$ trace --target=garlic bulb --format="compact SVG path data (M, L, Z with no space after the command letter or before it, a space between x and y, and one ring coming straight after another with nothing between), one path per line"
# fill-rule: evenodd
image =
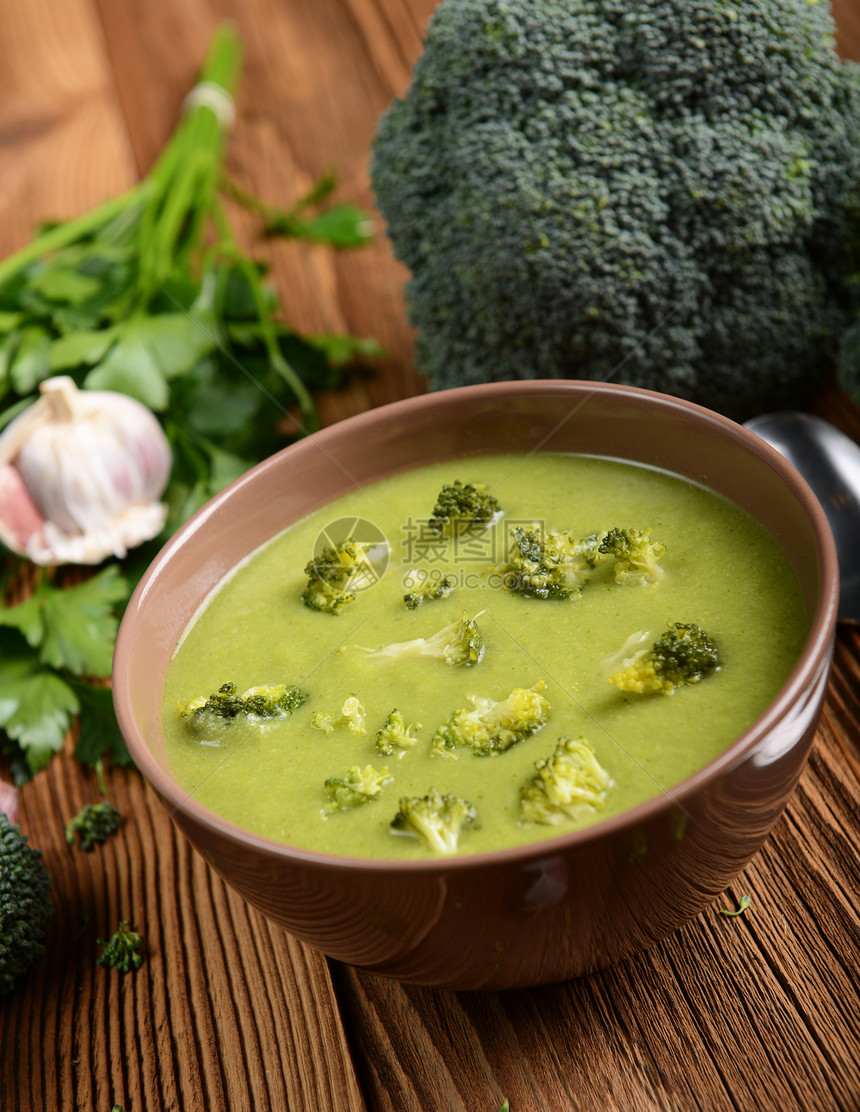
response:
M159 500L169 478L172 463L169 445L159 422L145 406L126 395L107 391L79 391L72 379L62 375L41 383L39 400L10 424L0 437L0 539L7 547L39 564L95 564L112 555L122 558L128 550L156 535L162 529L168 509Z

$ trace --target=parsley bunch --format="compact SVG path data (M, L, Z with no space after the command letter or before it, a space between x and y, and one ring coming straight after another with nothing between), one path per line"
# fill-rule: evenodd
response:
M119 618L133 580L160 543L211 496L284 443L285 417L290 437L318 427L311 390L339 386L348 365L380 353L374 340L343 335L300 335L284 321L280 301L261 264L239 248L228 218L225 197L258 215L264 235L286 235L338 247L356 247L370 238L369 217L352 204L329 204L336 181L329 171L293 206L281 210L248 194L225 177L224 158L233 94L241 66L241 45L231 25L216 30L197 88L157 162L137 186L72 220L43 226L28 245L0 263L0 430L33 402L44 378L67 374L81 387L122 392L140 400L160 418L173 450L173 470L165 496L170 512L164 533L119 570L114 561L88 581L65 587L60 578L40 573L32 598L0 610L0 731L5 733L7 750L33 772L60 748L73 720L80 714L79 757L94 763L106 752L125 759L106 685Z

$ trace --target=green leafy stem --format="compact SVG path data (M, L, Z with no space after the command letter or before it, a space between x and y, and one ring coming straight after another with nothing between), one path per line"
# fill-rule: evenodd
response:
M341 386L348 372L382 353L374 339L337 334L301 335L283 320L283 307L263 265L239 248L224 202L242 205L260 219L264 235L284 235L335 248L359 247L372 235L369 216L351 203L330 203L337 182L329 168L299 201L282 210L251 195L225 174L224 162L229 124L208 98L192 99L152 170L133 188L72 220L41 226L31 242L0 264L0 430L34 402L43 380L57 373L71 376L80 387L122 392L136 398L160 417L173 451L173 470L165 497L170 514L159 544L217 491L286 442L319 426L312 391ZM104 751L123 759L106 684L118 619L132 583L153 551L144 547L122 565L111 563L86 582L66 587L42 574L28 600L0 610L0 724L10 753L34 771L61 747L75 716L80 716L79 754L95 762ZM213 37L199 80L230 104L241 70L242 48L233 26L224 24Z

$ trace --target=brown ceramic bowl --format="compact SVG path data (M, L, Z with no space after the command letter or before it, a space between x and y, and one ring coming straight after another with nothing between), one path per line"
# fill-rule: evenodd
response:
M723 890L755 853L780 814L802 770L819 717L832 653L838 594L837 562L829 527L815 498L800 477L775 451L744 428L700 407L639 389L568 381L539 381L476 386L409 399L359 415L289 447L250 471L201 510L162 550L138 587L122 622L115 653L113 692L120 726L137 766L163 799L178 827L232 888L291 933L334 958L409 982L460 988L505 988L554 982L594 970L649 946L696 915ZM353 487L425 462L495 450L551 450L606 455L654 464L703 483L749 510L778 538L796 569L808 610L809 634L802 656L778 696L753 725L716 759L672 790L600 824L529 846L469 857L414 862L362 860L305 851L249 833L204 808L174 780L165 751L159 719L166 664L186 626L215 584L250 552L284 527Z

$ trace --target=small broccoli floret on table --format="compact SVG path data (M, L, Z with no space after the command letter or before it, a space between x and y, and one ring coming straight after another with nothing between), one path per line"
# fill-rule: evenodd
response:
M80 848L87 852L92 851L96 844L103 844L111 834L117 830L122 822L119 810L109 800L97 804L87 803L76 816L65 824L65 835L67 844L73 847L78 837Z
M391 782L392 778L387 767L377 770L368 764L363 768L356 766L351 767L344 777L333 777L326 780L324 785L328 798L327 810L348 810L374 800L380 793L384 785Z
M428 523L429 528L436 533L473 531L485 528L501 512L498 500L489 492L484 484L463 483L458 480L451 484L443 484Z
M600 539L598 534L576 540L569 533L544 531L539 525L528 528L520 527L512 529L510 535L512 546L508 561L498 569L502 575L504 584L507 589L528 598L553 599L567 599L578 595L600 558L598 551Z
M399 659L411 657L421 657L438 660L453 666L471 666L480 662L484 654L484 640L476 620L479 615L471 619L465 611L462 618L446 625L428 637L392 644L371 652L372 657Z
M431 754L456 758L458 749L466 748L480 756L493 756L503 753L541 728L549 717L550 705L543 693L546 684L540 680L533 688L515 688L505 699L499 701L471 696L472 709L459 709L437 728L432 741Z
M428 578L427 582L417 586L402 597L407 609L413 610L425 602L441 600L449 597L455 588L456 582L454 576L445 576L438 578ZM414 578L416 573L408 573Z
M613 528L604 535L597 550L600 554L615 557L615 581L620 584L646 584L658 582L664 576L659 561L665 552L665 546L658 542L651 542L650 538L651 530Z
M308 562L304 570L309 579L301 596L302 601L308 608L337 615L342 606L355 599L357 588L373 584L378 577L367 550L356 542L349 540L339 544L325 547Z
M720 654L713 640L695 623L675 623L648 649L641 650L621 668L612 674L609 681L621 690L638 694L662 693L671 694L679 687L696 684L721 667Z
M43 955L46 926L54 911L50 897L51 881L40 851L30 846L27 838L5 813L0 812L0 999L11 990L16 980Z
M465 828L476 823L476 810L471 803L453 794L441 794L432 788L424 797L400 798L398 811L390 825L391 832L398 835L407 835L417 838L429 849L438 853L448 854L456 852L461 834Z
M581 817L584 807L595 808L603 805L612 780L585 739L561 737L552 756L535 763L535 776L520 789L520 818L522 823L533 824L556 825Z
M235 683L230 682L220 685L218 691L207 697L200 697L188 703L180 712L185 719L191 731L203 735L212 734L216 735L228 724L235 721L256 722L290 715L308 699L307 694L297 687L280 683L254 686L239 694Z
M403 714L396 708L391 711L384 725L377 731L375 744L378 754L385 756L390 756L396 753L400 756L406 749L414 747L418 740L416 734L424 727L419 723L407 724Z
M132 929L128 920L123 920L108 941L98 940L103 949L97 959L97 964L124 973L139 969L145 958L145 947L143 937Z

